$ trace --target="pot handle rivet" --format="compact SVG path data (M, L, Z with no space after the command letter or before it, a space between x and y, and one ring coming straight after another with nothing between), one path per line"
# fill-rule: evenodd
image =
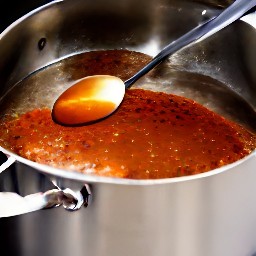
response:
M84 199L81 193L82 192L75 192L72 190L68 188L62 190L63 194L63 207L67 210L74 211L80 209L80 208L83 204L84 203Z
M46 38L41 38L38 42L38 48L40 51L44 49L45 46L47 41L46 42Z
M89 185L85 184L81 190L81 191L76 192L68 188L62 190L63 194L62 202L63 206L66 210L74 211L80 209L83 204L86 208L91 202L92 194Z
M80 191L83 196L84 200L84 207L88 207L91 204L92 200L92 193L89 185L88 184L84 184L84 185L81 191Z

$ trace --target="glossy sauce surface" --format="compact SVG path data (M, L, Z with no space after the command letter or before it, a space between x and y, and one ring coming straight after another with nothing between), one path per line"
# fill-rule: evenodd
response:
M127 91L122 105L114 114L102 121L91 125L78 127L65 127L57 124L52 121L49 109L37 109L25 114L14 120L1 124L1 145L30 160L60 168L98 175L137 179L151 179L175 177L200 173L231 163L247 155L256 145L255 137L241 127L224 119L196 103L190 100L177 96L137 89L132 89Z
M14 116L1 120L0 127L0 145L13 151L21 156L36 162L64 169L95 175L136 179L153 179L177 177L202 173L236 161L249 154L256 146L256 135L248 131L241 126L218 115L192 100L180 96L140 89L128 89L126 93L122 104L113 114L99 122L84 126L70 127L59 125L52 120L50 108L37 108L20 115ZM141 54L127 51L101 51L88 53L83 60L75 66L74 70L83 69L84 75L107 74L117 76L126 80L151 58ZM74 73L74 79L80 79L79 74Z

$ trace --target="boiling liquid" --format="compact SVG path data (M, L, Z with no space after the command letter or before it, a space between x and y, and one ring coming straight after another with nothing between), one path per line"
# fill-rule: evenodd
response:
M253 130L253 112L248 105L218 82L210 78L184 72L170 72L166 63L147 75L126 92L125 98L119 109L111 116L99 122L87 126L75 127L65 127L54 123L51 117L51 106L60 93L66 89L75 81L85 76L100 74L105 74L117 76L124 80L128 78L149 61L150 57L144 54L122 50L113 51L106 51L92 52L76 56L49 67L29 77L13 90L3 103L6 118L2 120L1 129L1 145L30 160L60 168L96 175L138 179L149 179L166 178L197 174L211 170L238 160L249 154L256 146L256 140L254 132L249 132L241 126L224 118L205 108L189 98L196 98L197 102L204 102L207 107L228 117L234 112L233 120L239 120L242 115L241 123L252 124L249 129ZM240 112L231 109L239 104Z

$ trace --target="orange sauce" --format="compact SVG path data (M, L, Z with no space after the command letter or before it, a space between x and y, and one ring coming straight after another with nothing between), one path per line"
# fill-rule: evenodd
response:
M196 174L208 171L236 161L249 154L256 146L256 136L235 123L229 121L191 100L178 96L139 89L129 89L119 109L109 117L99 122L90 125L77 127L64 127L53 122L50 109L37 109L24 114L13 120L2 122L0 126L0 145L5 147L30 160L59 168L95 175L137 179L154 179L176 177Z
M109 102L105 101L100 103L100 105L99 106L99 101L95 100L86 100L86 102L79 100L75 102L59 101L58 103L55 107L52 113L54 119L63 124L70 125L68 124L79 124L96 120L111 113L116 107L116 106L113 102ZM74 119L76 122L74 123ZM85 108L86 105L86 110Z
M83 79L73 84L58 97L53 106L52 112L52 116L54 120L58 123L65 125L76 125L94 121L102 118L112 113L116 109L123 97L125 93L125 87L123 82L120 78L112 76L88 76Z

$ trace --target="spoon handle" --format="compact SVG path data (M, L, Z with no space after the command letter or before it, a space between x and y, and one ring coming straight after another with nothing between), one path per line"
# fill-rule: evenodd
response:
M125 85L126 89L128 88L141 77L147 73L161 62L162 62L164 58L193 43L195 43L203 40L224 28L241 17L248 11L256 5L256 0L237 0L217 16L202 24L196 27L190 31L168 45L161 51L143 68L132 77L125 81Z

